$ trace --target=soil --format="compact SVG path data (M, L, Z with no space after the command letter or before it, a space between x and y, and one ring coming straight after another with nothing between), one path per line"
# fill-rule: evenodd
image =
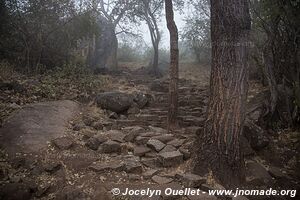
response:
M210 173L203 178L191 173L192 163L193 143L205 121L205 112L209 94L208 79L208 70L200 68L200 72L187 74L182 69L179 84L179 128L169 134L166 129L166 121L168 105L168 81L166 77L158 79L144 74L142 70L132 70L125 68L120 73L111 75L112 84L102 91L116 90L131 94L138 91L146 94L149 100L148 104L143 109L136 109L132 114L124 113L118 114L99 108L93 101L92 94L89 101L83 101L78 98L63 101L59 100L19 106L10 117L4 119L3 127L0 129L1 143L0 199L138 199L147 199L143 196L115 196L111 195L111 189L118 187L123 193L125 188L138 189L157 188L161 189L169 187L174 188L191 187L200 188L202 192L213 188L217 189L224 188L210 177ZM252 153L246 158L247 168L247 186L253 188L299 189L299 175L296 170L299 163L299 155L296 150L299 146L298 134L285 129L284 133L269 135L272 141L270 145L259 152L251 149ZM159 195L148 199L223 199L225 197L216 197L203 194L197 198L193 196L175 196L169 197ZM276 199L273 197L249 197L247 199ZM288 199L288 196L281 196L277 199ZM94 91L101 91L98 87ZM228 196L227 199L235 199Z

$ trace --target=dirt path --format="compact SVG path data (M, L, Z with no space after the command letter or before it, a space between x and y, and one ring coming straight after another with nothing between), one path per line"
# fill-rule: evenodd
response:
M59 130L63 135L49 141L46 149L42 150L35 156L21 155L17 157L9 164L8 160L3 151L0 178L1 178L0 199L95 199L99 200L114 199L197 199L206 200L218 198L202 193L197 196L182 195L177 197L160 195L150 198L143 196L113 196L110 191L114 188L119 188L122 193L127 189L145 189L150 188L164 190L164 188L200 188L202 192L213 188L222 189L220 185L216 184L211 177L201 177L190 173L191 163L192 142L195 140L197 132L203 126L206 107L208 99L208 89L205 82L201 83L189 80L180 79L179 96L179 120L180 128L172 133L167 133L166 129L168 82L164 79L154 79L137 70L136 72L126 71L116 77L117 83L113 88L129 93L139 91L145 93L149 100L147 106L142 109L129 109L127 113L117 114L100 108L93 104L82 105L82 112L70 121L68 126L64 131ZM253 173L248 175L259 174L250 181L258 181L267 182L270 186L274 180L267 170L256 162L249 162ZM69 119L64 110L57 119L65 120ZM287 178L280 173L281 178ZM43 138L44 141L51 138Z

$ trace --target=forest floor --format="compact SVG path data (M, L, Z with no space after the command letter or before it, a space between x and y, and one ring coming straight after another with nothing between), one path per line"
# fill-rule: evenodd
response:
M201 131L205 118L205 112L208 99L209 69L190 64L182 64L180 68L179 93L179 128L171 133L166 131L166 121L168 105L168 81L166 77L158 79L145 74L145 69L137 67L130 67L128 63L124 63L119 73L100 75L81 74L80 72L64 73L53 73L45 75L27 76L14 73L10 75L3 75L0 102L1 137L0 174L0 199L127 199L225 199L239 199L230 197L217 197L202 193L198 196L171 196L160 195L149 198L142 196L113 196L110 191L114 188L119 188L123 193L126 188L135 189L161 189L168 188L179 189L183 187L190 188L198 188L205 192L211 189L223 189L211 176L201 177L191 173L193 149L193 142ZM297 172L299 139L299 132L284 130L280 133L271 133L267 130L268 146L254 150L247 140L243 145L246 153L247 181L248 188L299 189L299 176ZM102 93L116 91L139 97L138 101L125 112L117 113L99 107L97 100L97 95ZM249 94L249 103L259 92L266 90L257 83L252 82ZM251 196L247 199L276 199L272 196L264 197ZM279 199L289 199L289 196L275 196ZM18 136L18 132L26 134Z

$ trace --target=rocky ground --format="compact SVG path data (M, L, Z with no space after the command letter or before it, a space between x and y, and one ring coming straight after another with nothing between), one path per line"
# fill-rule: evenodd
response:
M168 82L166 78L157 79L144 75L142 68L134 71L125 70L121 73L106 78L110 83L109 87L94 85L94 92L91 86L88 94L83 94L79 88L76 97L66 95L62 98L56 98L54 102L45 102L26 105L13 104L16 111L8 118L3 119L3 126L0 130L1 144L0 199L135 199L147 199L147 197L112 196L110 189L117 187L124 191L126 187L134 189L159 188L200 188L203 192L213 188L218 189L224 188L209 176L201 177L191 173L193 145L192 144L204 123L204 115L208 99L207 77L202 79L181 77L179 91L179 122L180 128L169 134L166 129L167 101ZM299 185L299 177L297 173L297 149L299 145L299 132L288 132L284 134L271 133L260 128L256 123L261 113L259 105L252 106L256 100L257 90L252 90L250 94L247 125L243 145L246 154L247 184L250 188L281 188L296 189ZM238 198L209 196L203 193L199 196L157 196L148 199L239 199ZM260 199L274 199L274 197L261 197ZM6 93L16 92L5 88ZM275 197L281 199L288 199L288 197ZM257 197L246 197L250 199L258 199Z

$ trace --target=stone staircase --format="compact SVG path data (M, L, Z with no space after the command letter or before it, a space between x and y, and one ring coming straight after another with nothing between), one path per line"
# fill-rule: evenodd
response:
M134 78L130 80L135 84L142 84L147 86L150 88L153 99L150 101L148 106L140 111L140 113L132 115L129 115L127 119L121 119L115 120L119 128L130 126L155 126L159 127L166 128L168 109L168 81L162 81L144 78ZM179 83L179 96L178 103L179 107L178 112L178 120L180 127L184 128L190 126L202 126L204 122L205 118L204 117L206 109L206 104L208 100L207 89L205 86L197 85L189 81L180 78ZM153 90L151 85L154 81L161 85Z

